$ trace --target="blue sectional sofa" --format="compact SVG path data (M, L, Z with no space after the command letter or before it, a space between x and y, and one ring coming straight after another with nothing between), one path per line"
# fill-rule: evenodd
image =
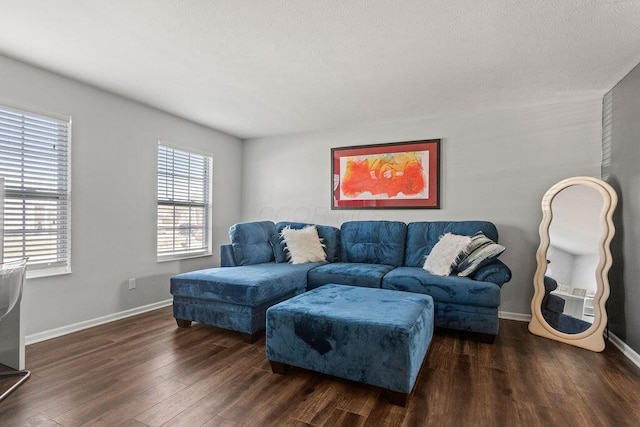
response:
M259 221L234 224L230 229L230 244L221 245L221 267L180 274L170 278L174 317L180 327L187 327L194 321L249 334L251 342L265 327L266 308L304 292L326 284L340 284L427 294L434 299L434 326L480 333L482 340L492 342L498 332L498 313L501 286L512 278L510 269L499 260L495 260L479 269L469 277L433 275L422 268L424 260L444 233L472 236L479 231L495 242L499 240L495 225L486 221L418 222L407 224L395 221L353 221L343 223L340 228L316 224L318 234L325 246L326 261L301 264L288 264L280 233L284 228L301 229L309 223Z

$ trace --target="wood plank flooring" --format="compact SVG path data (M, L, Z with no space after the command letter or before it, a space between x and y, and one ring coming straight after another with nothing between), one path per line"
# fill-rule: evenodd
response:
M26 355L27 366L32 372L32 378L0 404L0 426L239 426L565 426L640 426L640 370L610 345L602 354L586 351L529 334L526 323L502 320L499 335L494 345L479 342L476 336L449 331L437 330L413 394L405 408L390 404L377 388L310 372L291 367L285 375L272 374L264 353L264 337L250 345L239 334L197 324L188 329L177 329L169 307L29 346Z

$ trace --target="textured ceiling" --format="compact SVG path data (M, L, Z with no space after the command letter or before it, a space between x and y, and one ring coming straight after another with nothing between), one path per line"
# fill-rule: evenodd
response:
M265 136L373 123L432 117L440 115L603 95L640 61L640 1L557 0L117 0L0 0L0 53L94 85L243 138Z

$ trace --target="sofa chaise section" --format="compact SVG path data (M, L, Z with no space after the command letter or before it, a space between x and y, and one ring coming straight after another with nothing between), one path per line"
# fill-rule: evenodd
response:
M265 328L265 312L268 307L292 297L305 291L307 271L320 263L313 263L297 265L266 263L239 267L215 268L180 274L172 277L170 289L173 296L173 313L179 326L188 327L192 321L253 335Z
M188 327L192 321L249 334L249 341L254 341L258 333L264 329L266 309L273 305L306 291L307 271L323 263L292 264L286 263L276 263L270 240L276 233L275 223L269 221L234 224L230 230L231 246L221 252L228 257L227 263L235 266L214 268L179 274L170 279L170 290L173 297L173 313L179 327Z

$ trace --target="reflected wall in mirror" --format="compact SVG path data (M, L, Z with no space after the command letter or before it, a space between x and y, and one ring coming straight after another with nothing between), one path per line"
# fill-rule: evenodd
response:
M609 246L614 233L612 218L617 202L617 195L611 186L599 179L588 177L574 177L562 181L552 187L544 196L542 202L543 219L539 229L540 243L536 256L537 267L534 279L535 293L532 302L532 319L528 327L532 333L594 351L602 351L605 347L603 332L607 322L605 303L609 295L608 272L612 262Z

